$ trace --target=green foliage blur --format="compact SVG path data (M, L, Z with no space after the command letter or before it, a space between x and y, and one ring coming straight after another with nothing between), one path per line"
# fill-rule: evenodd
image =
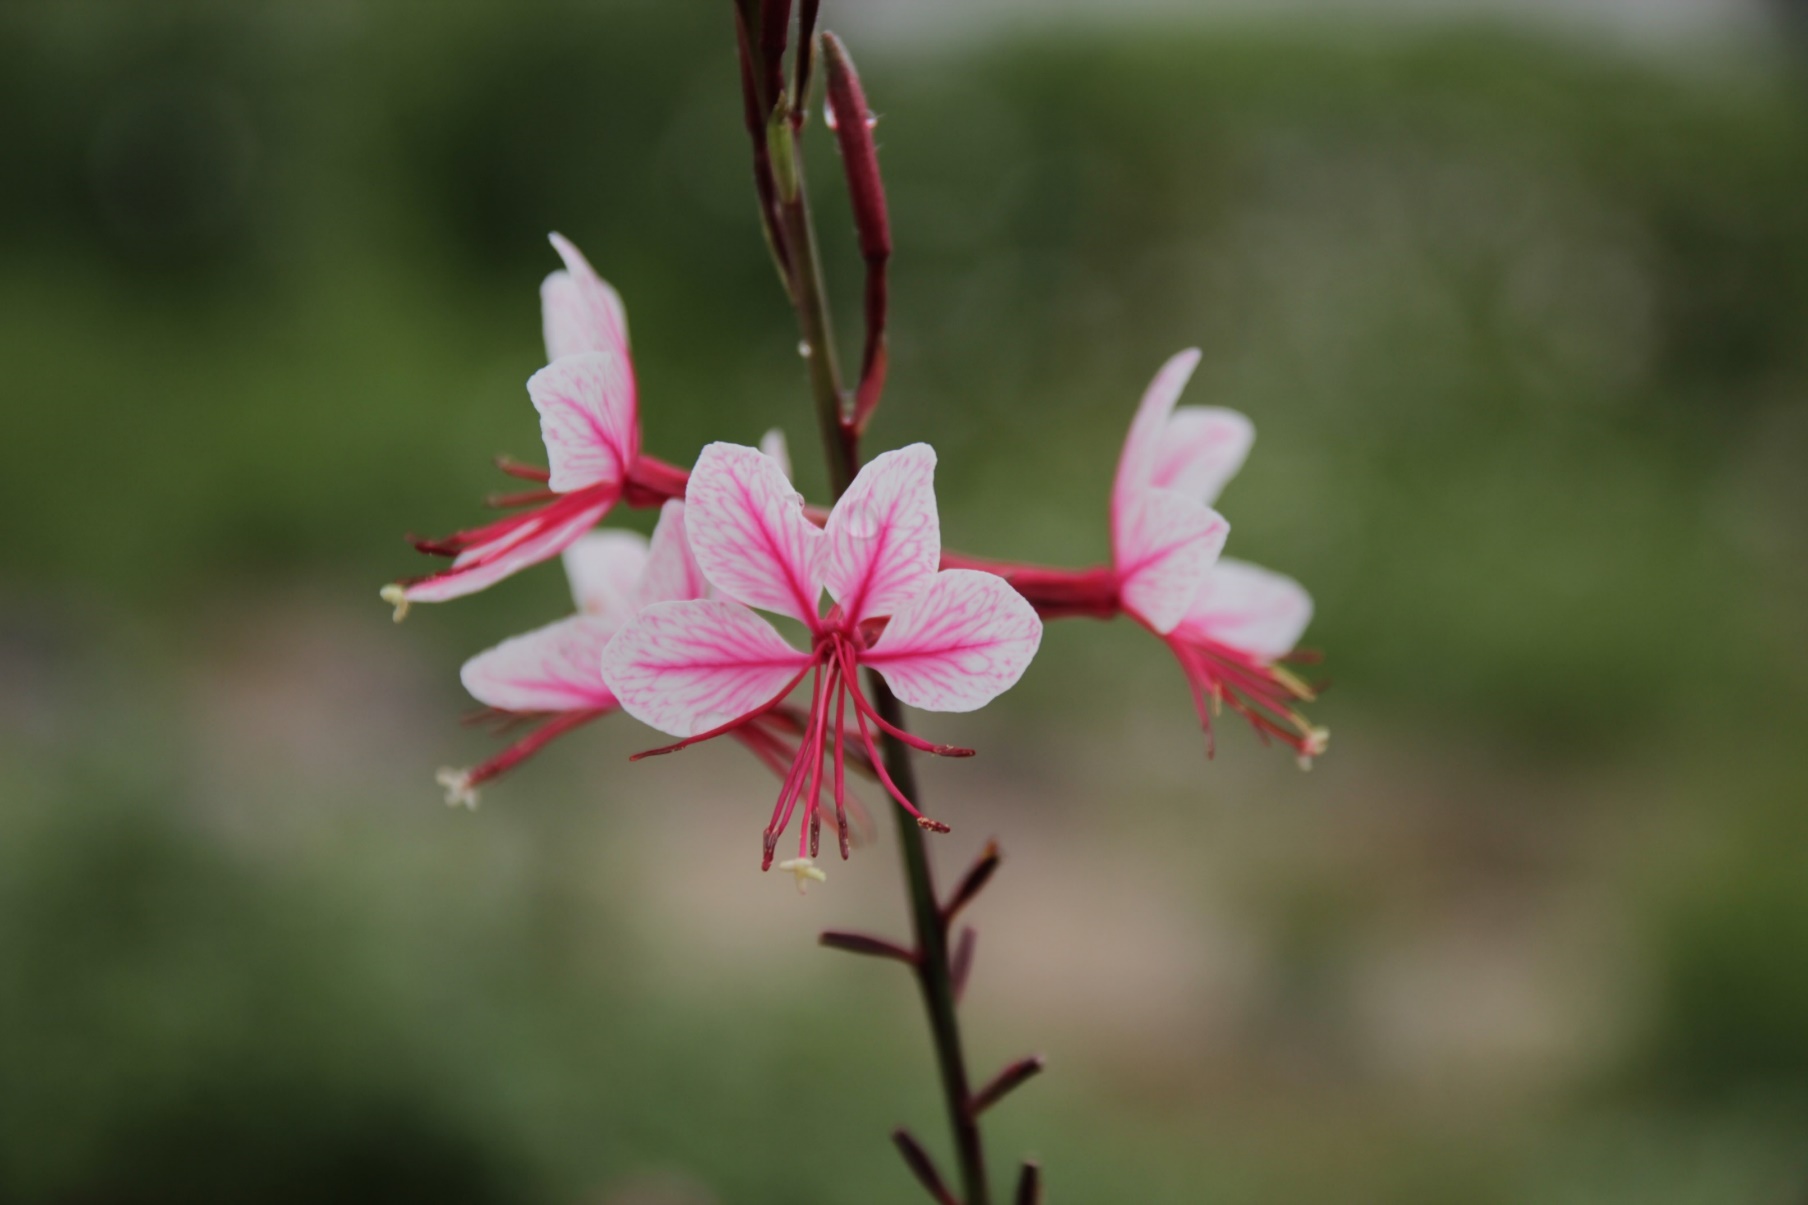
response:
M963 851L994 830L1010 850L977 971L1047 989L975 988L973 1039L981 1066L1042 1045L1056 1069L998 1111L994 1150L1042 1154L1055 1201L1759 1203L1808 1195L1808 778L1800 764L1808 689L1808 94L1788 61L1712 46L1667 60L1487 30L1291 26L1044 34L932 49L853 45L874 103L895 231L893 371L874 446L933 440L947 543L976 553L1085 565L1106 554L1104 493L1140 388L1170 352L1205 349L1188 400L1243 409L1261 438L1225 501L1235 554L1297 575L1315 594L1332 751L1309 777L1229 724L1207 764L1177 673L1136 631L1081 622L1052 628L1032 675L971 729L985 757L930 778ZM552 569L391 628L376 587L421 567L400 536L465 526L500 478L490 457L538 454L523 382L541 361L536 293L554 228L574 238L628 302L649 449L671 461L783 424L806 492L821 493L797 338L754 220L726 4L515 2L505 5L64 4L0 16L0 449L0 1201L53 1205L183 1202L907 1202L918 1198L884 1138L901 1121L940 1143L920 1024L901 978L809 948L864 876L888 926L889 851L857 860L770 931L737 929L734 914L784 891L748 872L701 893L656 893L698 842L750 872L768 784L733 758L624 770L644 732L571 739L490 792L475 818L440 809L432 769L486 756L488 737L458 728L457 661L568 606ZM831 140L816 122L810 172L849 358L860 278ZM1035 916L1071 895L1147 958L1069 965L1070 930Z

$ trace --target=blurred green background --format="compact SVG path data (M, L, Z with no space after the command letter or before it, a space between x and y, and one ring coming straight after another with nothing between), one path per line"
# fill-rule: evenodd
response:
M970 551L1080 565L1102 559L1111 460L1143 383L1169 352L1204 347L1189 400L1239 407L1259 425L1255 456L1225 497L1234 553L1296 574L1317 596L1332 751L1309 776L1231 725L1208 763L1178 673L1159 645L1127 625L1055 624L1023 685L981 715L923 723L982 749L976 761L924 767L946 869L998 834L1008 863L985 901L968 1031L979 1067L1041 1049L1053 1070L992 1115L995 1155L1040 1154L1056 1201L1770 1204L1808 1200L1808 607L1808 87L1781 47L1699 40L1658 50L1482 25L1365 22L1016 27L980 41L854 42L876 110L896 232L894 374L874 445L934 441L947 542ZM771 781L731 749L630 766L650 735L623 718L560 744L462 813L442 807L433 770L486 757L490 738L460 726L459 660L568 607L552 568L393 627L375 589L419 564L400 537L474 519L497 452L539 455L523 381L540 363L536 288L560 229L622 290L633 322L648 449L686 464L703 442L787 426L806 490L821 494L802 370L750 204L726 3L346 3L36 4L0 14L0 939L0 1200L20 1203L398 1201L676 1205L918 1200L884 1137L900 1121L944 1149L922 1022L902 974L814 948L821 926L902 930L893 851L868 850L804 900L756 867ZM832 146L818 127L811 169L840 300L859 286Z

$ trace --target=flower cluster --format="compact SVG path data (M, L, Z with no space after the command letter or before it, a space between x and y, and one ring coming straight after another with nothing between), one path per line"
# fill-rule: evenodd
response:
M843 858L850 847L848 772L869 776L925 829L943 832L894 781L876 744L882 733L920 752L965 757L973 751L918 739L879 713L860 674L870 670L898 700L921 709L961 713L979 708L1016 683L1036 653L1045 618L1127 616L1163 640L1181 666L1206 733L1226 706L1309 763L1327 738L1297 710L1313 691L1283 665L1311 616L1311 600L1292 579L1221 556L1230 526L1212 506L1254 441L1250 421L1229 409L1177 406L1199 356L1191 350L1169 360L1146 391L1122 449L1110 502L1111 565L1077 571L981 559L943 550L933 485L935 451L921 443L875 456L828 511L809 507L791 485L783 440L775 431L757 448L713 442L687 471L641 452L639 403L621 300L570 242L551 236L566 267L548 277L541 290L548 364L528 380L549 461L544 471L505 460L503 470L541 487L491 500L511 516L416 547L453 559L447 570L383 588L400 620L411 604L468 595L540 562L562 555L577 612L472 657L460 675L488 721L527 733L473 769L440 772L449 802L475 806L478 789L568 731L619 710L678 740L639 757L730 736L775 773L782 783L763 837L763 866L771 866L780 837L797 816L797 856L780 864L803 878L816 878L822 816L832 813ZM618 503L660 509L652 538L597 526ZM790 644L759 611L801 624L805 647Z

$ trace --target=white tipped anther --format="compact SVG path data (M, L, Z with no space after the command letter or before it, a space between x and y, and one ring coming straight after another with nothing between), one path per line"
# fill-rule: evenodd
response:
M450 807L462 806L469 810L475 811L479 802L478 792L473 785L468 771L449 767L438 770L435 781L446 790L446 804Z
M391 583L383 587L380 591L380 598L394 607L393 621L397 623L402 622L408 613L410 602L406 595L405 588L399 584Z
M781 862L778 866L778 870L791 872L795 877L799 894L806 894L809 881L826 883L827 874L815 864L814 860L808 857L802 857Z

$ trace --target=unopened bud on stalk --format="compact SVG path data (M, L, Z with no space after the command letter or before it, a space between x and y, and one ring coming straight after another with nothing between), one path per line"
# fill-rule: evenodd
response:
M891 240L887 207L873 135L874 122L860 80L844 44L833 33L825 32L822 37L827 78L827 99L829 118L842 155L862 253L868 260L891 255Z
M879 400L888 366L885 336L888 312L887 267L892 248L888 212L873 133L874 123L858 75L843 43L830 32L822 35L827 84L825 116L834 130L841 154L861 252L867 268L865 302L866 338L861 372L851 427L857 433L862 430Z

